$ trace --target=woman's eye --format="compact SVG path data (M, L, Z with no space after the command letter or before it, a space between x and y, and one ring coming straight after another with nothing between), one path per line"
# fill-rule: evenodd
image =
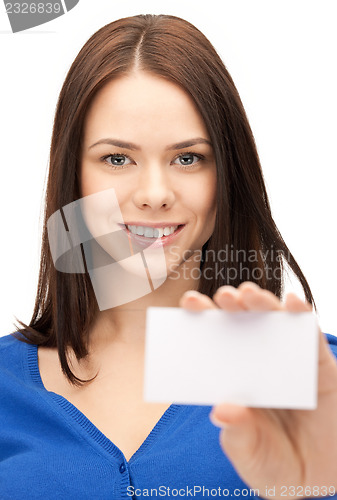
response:
M126 155L120 154L110 154L103 157L102 156L102 160L108 164L111 168L114 168L123 167L129 164L124 162L127 160L131 161L130 160Z
M180 166L185 167L194 166L195 162L194 163L194 158L196 158L198 163L203 158L201 155L193 153L183 153L178 156L175 161L179 161Z
M132 162L131 158L124 154L109 154L102 157L101 159L104 163L108 164L109 168L114 170L121 169L131 164ZM195 153L182 153L175 159L173 163L180 166L180 168L185 169L193 168L196 165L194 164L205 158L203 156ZM179 163L175 162L179 161Z

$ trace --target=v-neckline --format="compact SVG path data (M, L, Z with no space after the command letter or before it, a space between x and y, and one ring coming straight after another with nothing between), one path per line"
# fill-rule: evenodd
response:
M45 387L42 380L38 363L38 346L35 344L25 344L27 347L27 357L28 371L31 379L36 386L43 391L40 392L50 400L54 401L67 417L71 419L75 424L80 426L90 439L95 441L98 445L115 458L119 458L123 457L125 463L129 465L139 458L148 447L155 442L155 439L159 437L172 420L172 418L178 411L188 407L187 405L171 404L162 415L139 447L128 460L120 448L116 445L100 430L96 427L94 423L73 404L63 396L52 391L48 391Z

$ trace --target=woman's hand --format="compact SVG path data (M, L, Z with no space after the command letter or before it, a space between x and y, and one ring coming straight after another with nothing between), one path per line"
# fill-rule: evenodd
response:
M318 405L316 410L289 410L250 408L225 403L214 406L210 415L211 421L222 428L220 435L220 444L241 477L252 488L258 488L261 496L268 498L292 498L328 496L335 487L337 493L337 363L322 332L320 330L318 386ZM181 298L180 306L190 310L200 310L212 308L219 308L229 311L260 311L281 310L295 312L311 311L312 307L309 303L301 301L294 293L288 293L284 304L272 293L251 282L244 282L238 288L223 286L218 289L212 300L207 296L195 291L186 292ZM268 495L266 487L270 490Z

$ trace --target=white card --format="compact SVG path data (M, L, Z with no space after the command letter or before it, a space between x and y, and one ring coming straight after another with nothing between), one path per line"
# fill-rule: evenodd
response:
M219 309L196 312L187 311L182 308L150 307L147 311L145 356L144 401L184 404L209 405L226 402L255 407L299 409L315 409L317 404L318 351L319 330L316 317L312 312L294 313L280 311L256 312L246 311L230 313Z

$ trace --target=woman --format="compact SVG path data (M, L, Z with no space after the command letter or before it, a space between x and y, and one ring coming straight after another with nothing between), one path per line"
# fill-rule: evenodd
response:
M145 313L148 306L179 306L190 309L311 311L314 301L307 281L274 224L253 138L242 104L229 74L209 41L191 23L172 16L140 15L112 22L95 33L80 51L68 73L58 100L52 138L39 283L32 321L13 335L1 338L2 398L0 413L2 418L0 478L1 498L141 498L147 496L258 496L271 498L333 495L337 486L335 468L337 461L337 366L324 334L320 333L319 403L317 411L268 410L223 404L216 407L145 403L142 398L144 358ZM47 224L59 210L63 218L69 205L76 200L88 200L109 190L115 194L124 224L122 230L135 245L148 245L159 237L168 275L161 285L124 303L101 307L94 290L91 269L87 266L88 248L80 247L85 269L57 270ZM210 263L207 256L227 248L238 250L228 268L238 272L229 274L202 272ZM293 270L304 288L306 303L290 293L282 303L282 277L285 263ZM119 247L108 248L103 233L93 241L116 261ZM119 292L122 282L109 281L109 288ZM250 250L256 251L256 262L244 258ZM96 229L95 218L88 226L93 235ZM275 260L271 249L284 258ZM126 269L133 275L141 269ZM194 259L199 251L203 259Z

